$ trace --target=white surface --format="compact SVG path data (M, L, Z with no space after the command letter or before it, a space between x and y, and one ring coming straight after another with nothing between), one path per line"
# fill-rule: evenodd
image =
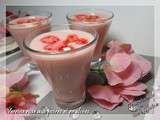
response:
M48 6L46 7L9 7L10 10L20 9L25 10L32 10L36 9L41 10L52 11L53 13L53 24L56 24L67 23L66 19L65 17L68 12L75 9L90 8L95 8L107 10L110 10L114 12L115 16L113 20L113 22L109 31L110 38L113 38L121 40L125 42L127 42L132 43L134 48L135 48L136 52L141 54L146 55L153 56L154 54L154 7L150 6L110 6L92 7L94 6L89 7L85 7L79 6L81 7L74 6L70 7L65 6L61 7L57 6Z

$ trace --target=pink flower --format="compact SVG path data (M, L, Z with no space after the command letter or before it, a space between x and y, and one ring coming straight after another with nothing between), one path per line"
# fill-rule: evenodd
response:
M106 54L106 59L108 63L104 65L104 71L108 80L108 84L112 86L115 85L120 84L120 83L124 85L130 85L136 82L147 74L148 74L151 69L151 63L147 60L145 59L141 56L135 53L134 52L130 44L125 44L115 41L111 41L108 46L110 47Z
M8 67L10 68L6 70L10 72L7 72L6 75L6 86L10 88L12 88L18 90L22 90L26 88L29 82L29 80L28 76L26 72L26 69L23 67L21 66L24 66L28 61L29 60L24 58L18 61L19 62L14 63L14 66L12 67Z
M5 106L6 107L5 103L6 105L6 101L5 98L0 98L0 114L1 118L3 118L5 120L25 120L23 115L16 114L12 114L8 113L9 109L7 108L6 110Z
M28 93L16 91L13 91L9 93L6 97L6 108L9 109L13 110L20 109L31 109L36 108L34 107L38 104L36 104L36 100L37 96L35 95L30 94L32 93Z
M143 91L147 88L145 84L136 82L136 83L133 84L128 86L123 86L122 84L120 85L111 86L107 85L104 86L100 85L93 85L88 88L88 91L91 96L93 101L103 108L111 110L115 108L115 107L119 105L125 100L130 103L135 99L135 97L143 95L147 92Z
M121 104L125 100L130 103L131 101L132 103L136 96L141 96L147 93L145 92L146 88L146 85L140 82L140 79L146 75L147 74L148 74L151 69L151 63L147 60L145 59L141 56L136 54L132 48L133 47L129 44L125 44L117 41L111 41L108 45L109 49L106 53L106 64L103 65L103 69L107 79L108 83L108 85L103 85L105 86L99 85L93 85L88 88L88 91L93 101L102 107L106 109L112 110L113 109L117 106Z
M24 72L26 71L21 70L21 71L12 72L8 74L6 74L6 86L12 88L19 90L22 90L26 88L29 82L28 75Z

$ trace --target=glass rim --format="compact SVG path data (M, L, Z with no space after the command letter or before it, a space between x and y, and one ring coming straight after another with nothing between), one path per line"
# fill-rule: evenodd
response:
M82 50L90 46L96 42L98 40L99 36L96 30L94 30L95 35L93 40L89 43L88 44L78 48L72 50L61 52L57 53L59 52L55 53L49 52L36 50L31 48L27 45L26 44L27 39L24 40L23 43L24 48L28 50L29 52L40 53L38 54L49 55L62 55L70 53L80 51L78 50ZM56 28L57 27L64 26L68 26L73 24L55 24L57 25L52 25L52 27ZM38 31L36 30L32 30L31 32ZM48 31L47 33L50 32L52 31ZM41 33L44 34L45 34L45 33ZM78 30L77 28L76 30ZM85 30L84 32L86 32Z
M46 16L44 16L48 19L49 19L53 16L52 12L46 11L32 10L34 11L28 10L30 12L39 12L41 14L42 13L46 13ZM11 23L11 21L14 21L16 19L27 17L29 16L22 16L24 17L19 17L12 20L7 23L7 25L18 25L15 23ZM37 21L30 23L18 24L19 25L23 25L26 24L24 25L31 24L36 24L40 22L35 22ZM31 16L35 16L33 15L28 15ZM34 15L37 16L39 15ZM19 10L18 9L18 11L19 11Z
M67 21L68 20L76 22L90 23L94 23L107 21L112 20L114 16L114 13L113 12L108 10L99 9L91 8L93 9L89 9L85 8L87 9L80 9L72 10L66 14ZM77 11L82 11L83 12L84 11L89 12L96 11L94 12L98 11L105 12L106 11L106 12L111 14L111 16L110 17L101 19L101 21L90 21L92 22L88 21L75 21L75 20L71 18L70 14L76 12Z

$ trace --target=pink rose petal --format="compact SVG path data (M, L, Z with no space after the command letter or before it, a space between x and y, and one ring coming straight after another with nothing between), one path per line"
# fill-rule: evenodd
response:
M15 72L12 72L8 74L6 74L6 86L9 87L14 87L20 89L24 89L28 84L29 80L28 76L25 71L24 69L21 69Z
M120 46L125 52L129 54L134 53L134 49L133 51L131 44L121 44Z
M115 92L114 91L112 88L113 87L108 86L94 85L88 88L88 90L89 94L93 97L91 98L98 99L102 99L112 103L118 103L122 101L123 101L122 97L118 94Z
M113 40L109 42L107 46L110 48L112 48L112 47L121 45L121 42L119 41Z
M138 91L126 90L122 90L121 93L123 95L137 96L140 96L146 94L146 92L144 91Z
M121 72L125 70L126 70L131 63L131 59L129 55L125 53L116 53L115 56L114 54L110 60L110 63L112 67L112 70L115 72Z
M13 88L18 90L22 90L26 88L29 82L29 79L27 73L25 73L23 77L19 82L14 84L12 87Z
M92 99L94 102L103 108L107 109L112 110L117 106L121 103L111 103L107 101L103 100L96 99Z
M123 85L126 86L130 85L134 83L140 79L141 77L141 70L139 66L137 64L133 63L132 63L128 69L127 67L127 70L125 72L118 74L119 76L123 81Z
M133 84L129 86L126 86L125 89L127 90L131 90L142 91L146 89L147 87L145 84L141 83L137 83L139 82Z
M131 57L133 62L137 63L140 67L142 71L142 76L146 76L144 75L148 74L152 67L151 63L147 60L141 56L136 54L132 54Z
M121 78L117 76L114 72L112 72L110 65L106 64L105 64L103 68L104 68L104 71L106 76L108 80L108 84L112 86L115 85L116 85L123 82Z
M132 103L134 101L135 97L135 96L124 95L120 95L129 103Z
M24 107L23 105L23 109L31 110L36 108L37 104L35 103L26 103Z
M111 50L111 48L118 48L122 50L123 50L123 52L130 54L134 52L133 48L132 50L132 45L130 44L123 43L119 41L112 40L112 42L111 40L108 44L108 46Z
M110 61L109 60L113 57L112 56L116 54L116 53L123 52L122 49L121 49L118 47L113 47L109 49L106 53L106 60Z

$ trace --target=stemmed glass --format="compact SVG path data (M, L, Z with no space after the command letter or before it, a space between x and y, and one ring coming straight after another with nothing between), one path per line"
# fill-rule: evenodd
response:
M93 58L92 63L93 65L98 63L101 62L102 58L102 49L104 45L106 38L106 34L107 34L113 19L114 15L111 11L104 10L92 9L82 9L78 10L72 11L67 14L66 18L68 21L68 23L72 24L72 28L74 28L82 30L94 29L98 32L99 36L99 38L97 42L96 49L95 49Z
M90 68L90 65L98 37L98 35L96 31L91 29L86 32L82 31L84 34L85 32L84 37L88 36L88 35L93 37L89 38L90 39L91 39L89 43L85 45L78 48L72 49L68 51L64 51L59 53L51 51L45 51L37 48L39 47L34 45L35 41L40 40L46 35L52 36L53 32L59 31L63 32L59 32L55 35L59 34L63 39L68 31L71 31L72 34L80 34L79 32L77 33L76 31L81 31L71 27L71 25L67 24L63 25L53 25L52 28L51 32L49 32L36 36L37 32L38 31L32 31L32 35L31 33L24 42L24 47L28 53L36 63L37 63L38 67L49 83L52 86L55 99L57 105L62 108L65 109L72 109L80 106L85 100L86 94L86 90L85 81ZM38 43L40 49L41 47L40 42L39 44Z
M31 69L36 69L35 63L32 61L30 57L25 50L23 46L23 42L26 38L28 35L29 34L33 34L30 32L34 30L38 31L37 34L37 35L44 32L50 31L51 27L51 25L52 13L44 11L19 11L18 9L18 18L14 19L10 21L9 22L7 26L11 34L19 46L22 51L23 54L26 59L30 59L31 61L28 65L30 70Z

